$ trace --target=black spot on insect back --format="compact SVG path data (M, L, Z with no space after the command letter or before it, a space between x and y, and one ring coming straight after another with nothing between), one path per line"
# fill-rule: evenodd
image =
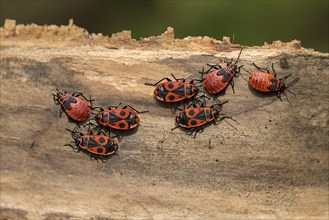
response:
M105 141L106 140L102 137L100 137L99 140L100 143L104 143Z
M68 101L64 101L63 105L65 109L69 110L73 109L71 107L71 103Z
M71 96L69 96L67 100L68 102L73 103L77 103L77 99Z
M190 111L189 109L189 114L192 115L196 114L195 113L195 112L192 108Z

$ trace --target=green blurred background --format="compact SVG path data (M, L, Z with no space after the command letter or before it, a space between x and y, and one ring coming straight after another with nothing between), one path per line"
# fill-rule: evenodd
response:
M316 0L302 1L298 0L282 1L219 1L180 1L176 0L132 1L123 0L119 1L79 1L73 0L69 1L44 1L40 0L32 1L1 0L1 27L6 18L14 19L21 24L35 23L40 25L47 24L67 25L69 19L73 18L75 24L86 29L91 33L101 33L108 35L124 30L132 30L132 36L137 39L163 33L168 25L175 28L175 38L183 38L187 36L209 36L221 40L223 36L234 37L234 43L246 45L261 45L265 42L270 43L274 40L290 41L294 39L301 40L303 47L310 48L323 52L328 52L328 26L329 12L328 0Z

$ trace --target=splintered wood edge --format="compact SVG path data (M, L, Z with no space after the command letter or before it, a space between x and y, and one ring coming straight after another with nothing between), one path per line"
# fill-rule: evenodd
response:
M131 30L124 30L107 37L100 33L90 33L83 28L75 26L71 18L68 25L43 25L29 24L25 25L21 24L16 24L15 20L6 19L3 26L0 29L1 47L16 46L41 47L54 47L91 46L99 46L114 50L122 48L128 49L157 50L161 49L175 51L194 51L205 52L213 54L220 52L226 52L239 50L243 45L231 43L230 37L224 36L222 41L206 36L199 36L193 37L189 36L182 39L175 38L174 29L169 26L165 32L158 36L153 36L137 40L132 38ZM265 42L263 46L243 46L245 49L251 48L256 49L273 49L292 50L297 51L306 49L301 46L301 42L297 40L293 40L290 42L274 41L270 44ZM308 49L309 52L315 52L314 50Z

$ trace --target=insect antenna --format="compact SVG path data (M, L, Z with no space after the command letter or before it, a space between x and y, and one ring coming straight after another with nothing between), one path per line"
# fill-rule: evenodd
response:
M262 68L258 66L253 62L254 63L252 63L254 67L255 67L260 71L267 71L265 72L269 73L271 72L266 68Z
M284 90L283 93L285 95L290 106L292 108L291 102L290 101L286 93L285 92ZM295 95L295 94L290 91L288 92L290 92ZM288 91L288 90L287 89L287 91Z
M76 130L79 130L77 129L81 127L78 125L77 125L71 130L67 128L66 129L66 130L71 132L72 133L80 133Z
M67 128L66 129L66 130L72 133L74 133L74 131Z
M234 64L237 64L243 49L243 47L241 47L241 49L237 59Z
M172 131L178 128L180 126L178 125L173 128L171 128L171 132Z
M299 78L300 77L296 78L288 84L286 85L283 91L283 93L287 98L288 102L290 106L291 107L292 107L291 103L288 97L286 92L284 91L286 91L294 95L295 97L296 95L296 94L290 90L288 88L292 86L293 85L298 82ZM289 77L291 75L289 75L285 77L284 76L283 81Z
M205 76L206 72L204 72L204 67L202 67L202 71L199 71L199 74L201 74L201 78L200 82L202 83L204 80L204 74Z
M283 82L289 77L293 74L290 74L278 80L281 80Z
M232 119L234 118L228 116L224 114L219 114L223 116L223 117L217 119L216 122L217 123L221 123L219 122L224 121L233 128L236 129L238 129L226 120L227 119L229 119L233 121L238 124L240 124L236 121L238 120Z
M250 75L252 75L252 73L247 70L242 66L241 67L242 69Z
M200 105L206 106L206 99L210 100L210 98L204 94L202 95L201 95L195 99L195 103L199 104ZM203 101L201 101L199 100L203 99Z
M296 98L296 94L287 88L285 88L285 91L287 91L294 95Z
M203 95L203 103L202 103L205 107L206 105L206 95ZM204 92L204 91L203 90L203 92Z
M84 134L78 131L77 130L79 126L77 126L72 130L71 130L67 128L65 129L70 132L72 137L76 142L77 140L80 136L84 136L82 135Z
M221 106L229 102L227 101L229 100L221 101L223 102L219 101L216 97L213 99L213 101L214 99L218 106Z
M296 78L288 84L287 83L286 88L289 88L290 87L299 81L300 77L298 77Z

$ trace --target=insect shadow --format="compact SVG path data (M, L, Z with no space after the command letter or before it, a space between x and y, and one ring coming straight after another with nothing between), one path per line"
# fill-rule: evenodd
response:
M70 132L73 140L63 146L68 146L72 148L76 152L82 152L90 157L90 159L98 161L100 159L103 163L107 162L108 158L113 155L120 156L116 153L118 149L118 142L115 140L116 136L110 137L110 134L106 134L102 131L97 131L97 135L90 126L86 129L88 133L83 133L77 130L81 127L77 126L72 130L66 128L66 130Z
M194 138L196 138L197 133L202 133L206 127L212 124L219 125L223 121L225 121L231 126L236 129L235 127L226 121L226 119L229 119L239 124L236 120L229 116L225 114L221 113L222 106L229 101L220 102L216 99L217 103L212 105L206 108L202 102L198 108L196 103L191 103L188 107L183 110L177 115L175 120L177 125L171 129L172 131L177 128L184 130L186 134L190 135L194 134Z
M92 113L93 117L85 126L91 125L94 130L106 130L115 134L121 137L123 136L127 136L135 134L138 130L139 126L140 118L139 114L149 112L147 111L140 111L129 105L124 106L119 108L122 103L121 102L116 106L109 106L106 110L101 107L94 107Z

